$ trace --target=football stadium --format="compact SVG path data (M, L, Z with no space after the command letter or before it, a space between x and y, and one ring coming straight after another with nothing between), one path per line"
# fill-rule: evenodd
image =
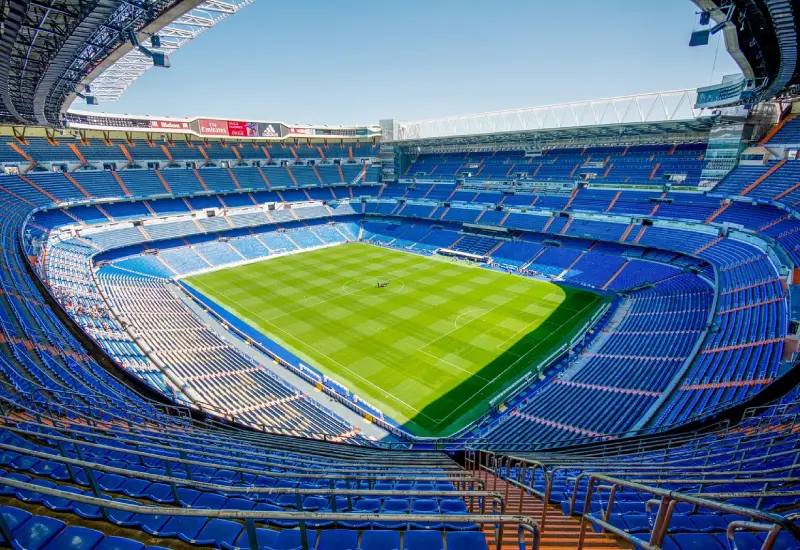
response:
M715 47L739 72L691 88L414 120L393 118L391 98L368 86L369 72L342 73L341 82L364 79L352 92L385 101L387 116L363 125L291 124L272 103L269 118L115 114L114 103L153 66L168 77L201 40L246 17L252 0L5 0L0 28L0 417L0 536L3 546L23 550L241 550L524 550L529 549L800 550L800 289L800 150L800 80L797 0L683 0L696 15L687 29L685 50ZM605 77L621 79L628 66L611 59ZM267 62L292 53L262 50Z

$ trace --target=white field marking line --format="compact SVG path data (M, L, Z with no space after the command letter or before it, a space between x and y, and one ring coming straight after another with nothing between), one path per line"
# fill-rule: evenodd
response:
M458 320L465 315L481 311L485 312L488 311L482 308L474 308L476 309L471 309L461 313L462 314L458 315L454 321L454 326L456 329L461 327L458 324Z
M174 276L176 279L187 279L203 275L225 271L273 260L277 260L281 258L296 257L302 255L306 258L315 252L340 247L354 243L352 242L326 244L304 249L295 249L273 253L271 249L267 248L271 253L266 256L244 260L222 265L218 265ZM308 265L317 265L327 262L323 260L308 263ZM259 239L259 235L250 235L257 238L259 242L266 247L263 242Z
M445 363L459 370L468 374L472 377L479 378L484 381L488 381L487 379L477 374L471 372L453 363L441 358L435 356L426 351L420 349L419 352L424 354L432 358L437 361Z
M539 319L533 321L529 323L502 342L496 347L502 351L507 352L503 347L508 341L513 339L520 333L527 330L530 326L540 321L543 325L545 321L546 323L546 319L539 318ZM565 308L569 312L576 313L576 310ZM577 312L583 311L583 309L577 310ZM595 297L591 303L598 298ZM559 328L562 326L564 325L560 325ZM585 308L587 306L584 306L584 310ZM519 357L519 355L516 356Z
M287 335L289 338L301 343L304 346L310 349L354 375L376 389L419 414L427 418L433 422L437 421L436 420L390 393L365 378L356 372L342 364L291 334L280 327L270 322L251 310L243 306L237 306L237 308L241 308L253 316L260 319L279 331ZM216 292L226 298L228 296L223 292Z
M269 261L275 261L281 258L292 258L296 259L301 256L306 259L316 252L336 247L343 247L350 242L341 244L302 250L292 251L285 253L280 253L257 259L251 262L225 266L218 269L193 273L179 277L184 279L192 278L196 276L225 271L225 270L248 266ZM313 266L330 263L330 260L319 260L315 261L303 263L303 267L309 266ZM242 278L248 281L257 279L260 274L251 275Z
M539 342L514 362L508 366L485 385L476 393L476 395L480 394L486 387L490 385L499 378L504 375L506 371L513 367L525 357L539 346L543 342ZM473 400L469 399L455 408L446 416L438 422L437 426L445 421L457 411ZM566 322L561 324L559 328L564 326L576 316L584 311L589 305L593 305L597 299L596 297L595 299L570 317Z
M537 323L543 324L543 320L540 316L540 318L529 323L519 330L510 336L505 340L496 346L496 349L503 351L507 351L503 347L508 341L513 339L519 334L524 331L527 331L529 327Z
M342 298L356 294L372 287L368 286L364 286L351 292L344 292L331 297L327 299L321 300L310 305L292 309L292 311L272 317L267 320L262 317L263 320L270 322L305 310L319 306L337 299ZM341 284L341 289L344 289L347 284L355 280L355 278Z
M489 313L505 305L515 298L510 298L510 299L490 309L486 310L480 315L474 318L460 326L457 326L453 329L441 335L435 339L431 341L420 347L417 351L421 351L425 348L437 342L443 338L464 327L479 319Z
M293 309L292 311L275 316L268 319L261 317L261 319L271 323L271 322L286 316L292 315L298 312L324 304L334 300L356 294L371 287L370 284L350 292L344 292L327 299L316 302L313 304L299 308ZM346 286L355 281L362 281L369 278L365 276L361 279L353 278L341 284L341 290L345 290ZM330 260L321 260L321 261L306 265L330 264ZM405 284L401 278L397 278L402 284L399 290L400 291L404 290ZM393 272L388 274L392 276Z
M499 344L498 343L497 349L500 349L504 351L502 347L510 340L514 339L518 334L522 332L527 330L530 326L536 324L537 322L543 324L545 320L541 317L533 321L532 321L516 332ZM568 310L572 312L574 310Z

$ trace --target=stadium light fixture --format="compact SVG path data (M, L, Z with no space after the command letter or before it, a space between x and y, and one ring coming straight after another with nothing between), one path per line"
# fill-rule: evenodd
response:
M728 23L728 21L727 20L719 23L713 27L709 30L710 35L713 35L724 29Z
M83 93L75 91L75 94L80 98L85 100L87 105L97 105L98 103L97 98L93 95L91 95L91 88L88 84L83 87Z
M159 67L170 68L169 56L164 52L152 51L140 43L133 28L128 28L126 32L131 44L135 47L142 53L151 59L154 67ZM155 40L160 46L160 38L156 35L154 34ZM153 41L151 36L151 42L154 47L158 47Z
M76 91L76 95L81 98L85 100L87 105L98 105L98 103L96 97L92 95L87 95L77 92Z
M702 30L693 31L690 37L689 47L706 46L709 42L710 32L707 28Z
M690 37L689 47L703 46L708 44L710 37L725 29L732 19L735 5L731 4L724 19L715 25L710 29L702 29L693 31ZM700 26L707 26L711 21L710 16L710 12L701 12L699 22Z

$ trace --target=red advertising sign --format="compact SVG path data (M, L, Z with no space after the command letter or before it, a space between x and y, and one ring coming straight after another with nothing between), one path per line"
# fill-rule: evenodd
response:
M310 128L291 128L290 131L292 134L307 135L314 135L314 129Z
M190 126L188 122L178 121L154 120L150 120L149 123L151 128L155 129L172 130L184 130L186 131L190 130Z
M200 135L227 136L228 134L228 121L213 119L198 119Z
M256 123L240 121L232 121L228 120L227 125L228 135L235 137L258 137L258 124Z

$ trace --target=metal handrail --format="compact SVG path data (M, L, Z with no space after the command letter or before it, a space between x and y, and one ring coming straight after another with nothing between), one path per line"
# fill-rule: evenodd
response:
M169 485L175 502L181 502L177 490L178 486L202 489L219 492L232 492L243 496L272 495L345 496L349 497L362 496L380 497L385 496L402 496L424 497L438 496L458 498L474 503L474 499L478 498L482 511L487 497L504 509L506 499L497 492L471 489L450 491L446 490L349 489L338 489L334 487L336 480L352 480L349 476L329 479L330 488L263 487L248 485L227 485L170 476L172 469L168 468L167 475L139 472L89 461L84 458L77 459L53 455L36 451L27 451L26 455L65 464L72 482L77 483L76 474L72 467L83 468L89 485L97 497L101 494L94 472L113 474ZM21 448L2 444L0 448L17 452L26 450ZM395 481L404 481L403 476L390 478Z
M705 482L722 483L727 479L713 479L717 476L723 477L732 475L731 471L725 471L727 465L741 466L743 462L763 461L764 456L755 457L732 462L679 467L666 466L662 463L642 466L622 465L616 462L595 462L574 457L553 456L538 460L526 457L508 456L506 459L505 482L516 486L525 493L526 491L543 499L545 503L550 502L555 475L557 471L578 468L590 470L594 473L608 469L604 474L615 476L623 476L627 479L652 484L674 483L675 479L648 479L640 476L659 475L666 472L685 473L695 471L694 475L708 475L712 479L704 478L696 479L682 476L681 481L698 483L702 486ZM493 471L497 477L502 477L502 468L503 458L497 460L491 451L480 451L477 456L474 451L467 454L468 465L479 464L479 468ZM795 466L791 465L763 470L742 472L748 479L736 481L742 483L753 482L754 476L793 470ZM545 483L544 494L533 486L536 468L542 471ZM574 480L573 496L570 502L570 514L574 511L579 480L589 474L585 471ZM772 458L787 455L797 456L797 452L789 450L768 455ZM543 531L546 525L547 506L544 506L541 521ZM746 452L738 449L737 443L737 449L720 454L734 454ZM791 481L793 478L770 478L771 481ZM530 484L526 483L528 471L531 471ZM716 455L711 454L703 458L710 458ZM637 477L630 477L632 470ZM783 440L772 444L784 444ZM491 459L492 467L487 467ZM512 469L516 474L512 479ZM621 467L625 471L616 471ZM482 455L487 457L484 462Z
M724 513L748 517L765 523L756 524L760 530L762 524L773 535L768 538L770 545L762 547L762 550L769 550L772 542L781 529L791 533L796 539L800 540L800 528L780 515L749 508L718 502L680 492L661 489L600 474L591 474L588 481L587 490L581 521L578 550L582 550L588 523L594 523L605 530L647 550L658 550L662 545L673 512L678 502L685 502L699 507L715 509ZM623 530L608 523L617 487L621 487L650 494L660 498L651 500L647 503L648 508L653 503L658 503L659 507L649 541L645 541ZM607 506L602 518L595 517L590 511L591 501L589 497L593 492L596 484L598 484L598 491L608 489L610 494ZM734 522L728 526L729 537L735 527ZM738 527L747 527L750 522L739 522ZM606 484L599 486L598 481Z
M641 475L659 475L663 473L687 473L697 475L731 475L731 471L725 471L726 467L738 466L741 471L741 466L751 462L761 462L768 456L772 458L787 456L798 457L798 452L789 450L777 453L727 462L690 466L661 466L656 463L651 465L633 465L629 466L615 462L610 463L577 462L543 461L513 457L508 457L521 462L534 462L557 469L573 469L578 468L595 471L604 470L609 474L624 476L628 476L632 474ZM742 471L741 475L748 475L779 472L796 468L797 464L764 469Z
M247 441L248 445L258 446L267 441L274 441L284 447L292 442L296 442L303 448L302 452L306 453L309 446L321 446L326 452L341 451L342 456L352 460L358 460L358 456L354 458L354 454L370 453L374 457L401 456L408 457L410 452L416 455L424 455L439 462L446 458L451 464L455 464L446 455L431 449L418 450L412 449L405 445L395 449L386 448L362 447L350 444L341 444L334 442L324 442L317 440L308 440L279 434L259 433L247 429L220 424L212 419L207 424L213 426L218 426L235 432L237 436Z
M245 436L247 447L251 449L263 446L266 442L273 441L281 446L282 450L287 450L287 444L296 440L302 448L297 451L307 455L317 443L324 445L325 452L342 449L342 460L358 460L361 453L368 452L377 460L388 456L385 451L373 450L365 448L359 452L360 448L351 445L341 448L326 443L310 440L289 438L280 435L260 434L247 430L242 430L240 435ZM41 427L61 429L58 424L66 424L72 427L76 422L59 417L44 415L11 401L10 405L26 412L35 418L43 416L53 424L53 427L39 422ZM448 459L449 464L442 464L442 459L447 457L445 455L434 453L423 454L414 450L418 460L428 457L433 461L445 468L454 467L454 463ZM86 424L94 430L114 433L120 429L115 430L107 428L93 420L89 420ZM182 430L178 430L178 426L168 426L168 431L180 431L181 438L196 438L192 434ZM198 445L207 446L208 440L204 437L197 437ZM257 453L250 451L241 451L256 457L264 458ZM141 437L154 438L153 436L137 432ZM204 426L200 425L197 429L204 431L209 430ZM218 437L221 433L215 430L214 437ZM0 411L4 399L0 396ZM132 424L127 420L125 424L132 428ZM225 435L229 437L236 437L229 432ZM163 438L163 434L159 434L159 439ZM304 456L304 461L309 462ZM398 451L406 453L408 451Z
M532 549L537 550L540 537L540 529L535 520L526 516L518 515L506 515L501 510L499 514L429 515L425 514L369 514L353 513L252 511L217 509L197 509L166 506L142 506L54 489L10 479L4 479L3 483L9 486L39 494L63 498L70 501L99 506L104 514L106 508L139 514L199 517L244 520L251 547L257 548L254 521L267 519L299 521L304 550L309 550L305 522L310 520L338 522L342 521L399 522L435 522L496 524L496 549L500 550L502 542L502 524L517 524L520 550L524 550L524 531L532 536ZM0 530L9 542L14 538L4 519L0 516Z
M178 463L184 462L185 457L178 457L152 452L151 449L162 449L175 454L176 448L164 445L147 443L143 444L135 444L137 449L122 448L73 438L37 432L5 425L3 429L15 433L37 438L42 438L94 448L112 451L123 451L130 454L147 458L156 458ZM214 462L192 461L198 464L227 469L241 469L248 470L241 464L251 464L273 468L279 468L284 471L312 472L318 472L320 468L313 468L298 466L289 466L284 463L244 458L235 458L204 451L192 450L191 455L209 457L223 461L235 461L240 465L234 468L228 464ZM389 473L393 471L394 467L383 465L359 464L357 470L364 471L374 470ZM334 474L351 472L355 469L328 464L320 463L320 467L324 467L326 472ZM414 468L398 466L403 472L422 473L430 470L430 466ZM459 477L468 475L462 469L453 470L448 474L447 469L439 474ZM149 451L142 451L137 448L141 445L145 446ZM181 454L188 454L185 450Z
M183 451L202 456L218 458L224 461L230 459L229 455L199 450L210 445L207 437L194 444L162 445L164 436L152 437L146 434L97 427L92 429L91 436L100 438L105 437L129 437L134 434L139 440L139 445L155 449L165 449L170 452ZM390 467L395 464L408 465L408 459L412 457L419 468L439 468L444 471L462 471L461 467L447 459L446 463L440 460L445 455L433 456L419 453L394 460L390 457L386 460L380 461L382 455L362 454L356 451L341 458L332 458L338 461L345 467L352 462L363 466L363 459L369 459L372 465L378 467ZM308 442L303 441L303 445L297 451L280 447L263 447L264 453L253 453L251 444L247 443L246 448L235 450L240 456L253 458L240 458L242 462L255 462L262 466L271 456L280 461L280 453L289 453L283 457L291 456L293 460L311 465L330 466L328 462L306 457L313 451ZM13 427L16 423L13 418L6 416L0 418L9 424L8 429L30 432L32 436L42 437L39 431ZM46 430L56 430L70 435L76 428L54 428L45 424L26 421L25 424L32 424ZM228 447L236 449L240 444L237 443ZM295 456L301 452L307 456ZM221 442L219 446L224 446L225 442ZM188 435L182 432L181 437Z
M682 452L673 450L673 445L681 445L687 442L695 441L700 437L704 437L717 435L724 437L731 433L731 429L727 428L721 431L693 433L661 440L653 440L634 442L630 447L636 446L636 454L623 454L621 450L614 456L598 457L589 453L573 454L569 451L547 454L546 452L528 453L538 458L550 457L561 462L576 460L586 462L593 459L599 461L625 458L626 462L642 456L646 453L651 453L661 450L665 451L665 457L668 450L671 457ZM777 428L772 425L767 425L763 431L747 437L752 439L762 434L774 432ZM515 454L510 455L520 459L529 459L528 454ZM740 441L734 451L725 451L721 453L740 452L739 447ZM675 462L682 459L682 455L671 461ZM791 415L791 420L796 420L799 416ZM696 452L700 449L693 449L688 452Z
M21 400L26 400L30 406L12 400L5 396L0 396L0 401L30 410L37 411L33 414L41 414L41 407L52 407L61 408L87 419L87 424L98 424L98 419L85 414L80 410L93 410L94 406L90 404L72 406L66 405L60 402L51 400L48 396L66 396L79 403L85 400L87 396L66 388L56 390L48 389L34 381L25 379L33 388L33 394L17 390L12 384L0 379L0 385L7 389L12 389L8 393L12 395L16 394ZM123 400L110 399L102 394L93 393L90 398L105 402L108 409L110 403L139 417L146 417L149 412L141 410L132 410L128 407L128 403ZM132 418L121 417L105 408L98 417L108 416L124 423L132 423ZM172 419L177 420L184 418L179 416L174 416L161 412ZM147 419L162 425L167 425L156 418ZM41 402L36 399L37 394L41 398ZM162 405L154 402L152 406Z
M73 395L76 400L86 398L81 394L68 390L53 391L40 386L34 388L34 393L30 394L16 390L12 385L0 379L0 386L14 390L7 392L13 397L15 393L19 397L14 399L0 395L0 410L4 402L8 406L24 411L33 416L38 418L43 416L54 423L64 420L60 413L67 412L84 421L87 426L98 426L100 422L97 417L108 416L122 424L132 425L134 421L130 418L124 418L109 412L105 411L95 417L85 414L82 410L94 410L93 405L82 405L78 408L50 400L45 393ZM173 427L186 421L187 417L173 416L161 412L170 418L173 422L165 423L156 418L147 417L147 419L162 427ZM141 419L147 416L147 411L136 410L131 413ZM59 416L52 416L48 414L54 409L58 411ZM41 402L35 399L36 394L41 397ZM99 397L100 394L92 394L93 397ZM22 400L28 401L29 405L24 404ZM33 386L37 385L33 382L29 382Z
M305 479L353 480L380 481L384 480L401 481L412 481L449 482L469 484L473 487L477 484L479 488L482 482L475 477L465 477L454 480L445 475L439 476L408 476L388 474L356 474L344 475L327 473L323 470L318 474L300 474L288 472L276 472L253 469L221 466L221 468L243 474L263 475L270 477L300 480ZM129 469L112 467L102 464L87 462L82 458L83 452L78 446L77 451L80 459L74 459L66 456L63 446L59 446L63 456L28 449L0 442L0 450L12 451L23 455L32 456L46 460L80 466L86 466L101 471L129 476L146 478L152 476L161 477L156 474L147 474L143 472L133 472ZM206 467L210 464L198 461L168 457L146 453L137 453L144 458L154 458L164 461L166 471L171 473L173 463L181 463L186 465ZM204 483L190 479L174 478L156 480L183 484L192 483ZM102 446L103 450L119 451L118 447Z

